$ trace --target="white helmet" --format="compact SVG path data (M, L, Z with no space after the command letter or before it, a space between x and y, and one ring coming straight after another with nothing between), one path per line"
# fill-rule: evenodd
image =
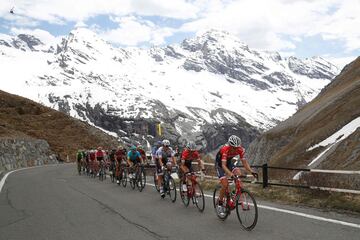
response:
M163 146L170 146L170 141L166 139L165 138L162 142Z
M189 141L186 145L186 149L187 147L188 149L193 151L196 150L196 145L193 141Z
M235 135L231 135L228 140L228 144L233 147L239 147L241 144L241 139Z

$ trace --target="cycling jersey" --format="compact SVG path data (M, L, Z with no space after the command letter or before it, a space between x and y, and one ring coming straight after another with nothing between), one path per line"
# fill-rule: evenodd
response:
M138 151L129 151L127 155L128 159L135 164L139 162L140 162L141 155L140 154Z
M223 148L222 146L216 156L216 164L215 162L217 173L219 178L222 178L226 176L224 169L222 167L222 162L226 162L227 169L228 168L232 172L235 168L231 160L235 157L239 155L242 160L244 158L245 150L241 147L235 147L235 148L228 145L224 145Z
M146 158L146 154L144 150L142 149L138 149L138 151L143 159L144 160L146 160L147 156Z
M175 154L172 148L171 147L167 147L167 149L163 148L165 147L161 147L156 151L156 155L158 159L162 158L162 162L165 164L168 160L168 158L174 157Z
M183 160L185 161L184 164L189 170L191 172L193 171L192 166L192 161L200 158L198 151L190 151L189 149L185 149L182 153L181 156L181 160Z
M126 153L127 154L125 149L120 149L116 151L115 156L117 161L120 161L125 158Z
M100 161L104 159L104 152L101 150L97 150L95 154L97 160Z

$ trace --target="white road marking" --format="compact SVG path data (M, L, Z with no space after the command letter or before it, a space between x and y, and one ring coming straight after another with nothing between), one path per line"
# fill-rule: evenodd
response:
M37 166L22 168L13 170L9 172L7 172L1 180L0 183L0 194L7 178L11 173L24 170L29 169L37 168L41 167L50 166L58 165L56 164L49 164L45 165Z
M360 224L353 223L349 222L342 221L334 219L327 218L314 215L308 214L303 213L289 210L262 205L258 204L258 208L266 209L268 210L280 212L298 216L300 216L311 219L338 224L351 227L360 229ZM209 198L213 198L213 196L208 194L204 194L205 197ZM147 185L152 186L156 186L153 184L147 183Z

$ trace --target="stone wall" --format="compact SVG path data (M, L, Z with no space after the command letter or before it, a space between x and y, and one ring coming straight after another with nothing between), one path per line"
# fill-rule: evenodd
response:
M26 167L37 166L45 164L57 163L56 157L51 151L49 145L45 140L31 139L0 139L0 172L14 169Z

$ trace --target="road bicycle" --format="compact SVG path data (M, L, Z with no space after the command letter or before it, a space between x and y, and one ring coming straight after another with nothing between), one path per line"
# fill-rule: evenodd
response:
M255 198L253 196L248 190L244 189L242 185L241 178L246 178L246 176L235 176L227 180L234 183L234 189L231 191L229 190L230 186L227 190L226 188L223 204L221 207L219 204L219 195L221 187L220 185L215 188L213 195L213 204L217 215L219 219L224 220L229 216L232 210L236 209L237 216L240 223L242 227L246 230L250 231L256 226L258 217L258 210Z
M200 174L203 172L192 172L190 173L186 173L185 178L186 176L186 191L183 191L183 189L180 189L180 196L184 205L187 207L189 205L190 201L191 200L193 204L195 204L199 211L203 212L205 208L205 201L204 194L202 188L198 182L197 180L198 174Z

